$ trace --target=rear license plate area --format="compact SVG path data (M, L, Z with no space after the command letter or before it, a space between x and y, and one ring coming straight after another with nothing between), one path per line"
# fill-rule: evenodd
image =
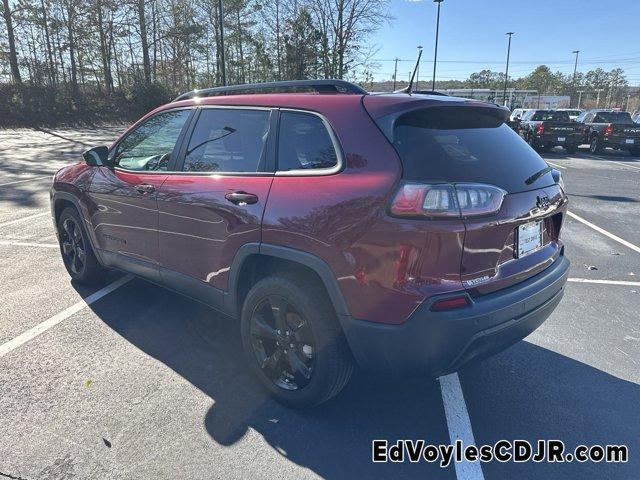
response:
M567 137L558 137L557 140L559 142L565 142L566 138Z
M525 256L537 250L542 247L542 231L543 221L535 221L533 222L529 222L518 226L516 233L516 253L518 258Z

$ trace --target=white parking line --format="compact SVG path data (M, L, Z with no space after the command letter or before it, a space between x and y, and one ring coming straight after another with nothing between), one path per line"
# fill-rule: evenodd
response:
M640 247L637 246L619 237L588 221L577 215L572 212L568 211L567 214L571 217L608 237L629 248L639 253L640 253Z
M59 248L58 244L41 243L31 242L10 241L4 240L0 240L0 245L5 246L20 246L29 247L52 248Z
M598 284L613 285L636 286L640 286L640 281L629 281L607 280L594 279L578 278L568 278L567 282L582 283L589 283Z
M21 334L13 339L1 345L0 346L0 358L55 326L64 320L112 292L132 279L132 276L128 275L113 282L62 311Z
M549 164L557 168L563 169L567 169L567 167L562 166L558 164L551 162L548 160L545 161Z
M22 183L23 183L35 180L37 180L45 178L50 178L49 174L46 176L39 176L26 179L9 182L0 184L0 188L1 187Z
M455 444L456 440L461 440L464 446L475 445L475 441L469 416L463 394L458 375L456 372L439 378L440 385L443 402L449 435L451 444ZM455 463L456 476L458 480L484 480L482 469L479 460L472 462L465 462Z
M50 213L51 212L48 211L44 212L16 219L0 223L0 227L4 227L7 226L23 221L39 217L50 214Z

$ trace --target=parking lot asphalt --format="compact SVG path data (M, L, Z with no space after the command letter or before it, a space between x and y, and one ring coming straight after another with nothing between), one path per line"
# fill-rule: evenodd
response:
M49 214L48 192L52 174L61 166L77 160L82 149L113 140L122 127L96 129L0 130L0 479L243 478L517 478L521 479L586 478L631 479L640 473L640 160L620 151L591 155L585 149L570 157L557 150L543 156L562 171L571 203L562 235L573 267L562 303L540 329L510 349L441 382L424 378L390 378L359 371L342 395L311 411L288 410L266 397L244 367L236 325L207 308L151 284L114 273L100 285L88 289L71 283L60 259ZM473 438L478 445L505 439L561 439L570 451L578 444L626 444L630 450L628 463L485 463L469 469L418 462L378 464L371 463L371 440L423 439L432 444L448 444L458 438ZM122 286L106 293L102 288L119 280ZM462 389L457 398L455 387L458 378Z

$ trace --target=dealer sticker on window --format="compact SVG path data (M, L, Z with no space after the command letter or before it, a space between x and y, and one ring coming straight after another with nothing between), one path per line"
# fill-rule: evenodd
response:
M517 237L517 251L518 257L524 256L541 247L542 243L542 221L534 221L536 222L531 222L518 226Z

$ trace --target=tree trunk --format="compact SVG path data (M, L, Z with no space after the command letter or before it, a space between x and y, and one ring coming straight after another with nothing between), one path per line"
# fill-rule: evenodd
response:
M96 4L98 25L100 44L100 48L102 63L103 75L106 93L109 95L113 92L113 83L110 65L110 58L106 37L103 19L102 4L102 0L98 0Z
M22 81L18 64L12 18L8 0L3 0L3 14L6 25L9 48L10 66L13 79L15 83L20 84L22 83Z
M151 83L151 69L147 33L144 4L144 0L138 0L137 4L140 30L141 44L143 56L143 60L144 80L146 84Z
M41 4L43 19L43 23L45 35L47 52L49 62L50 78L51 84L54 89L57 83L56 66L54 59L53 50L51 44L50 34L48 24L48 19L47 12L44 0L41 0Z

